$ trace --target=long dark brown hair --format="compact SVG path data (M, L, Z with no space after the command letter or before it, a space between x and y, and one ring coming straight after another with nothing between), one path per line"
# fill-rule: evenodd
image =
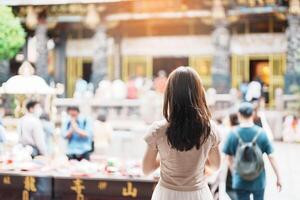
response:
M211 131L210 119L211 115L206 102L204 89L202 85L200 77L196 71L189 67L179 67L170 74L167 85L164 100L163 114L169 124L166 131L168 142L171 146L173 148L179 151L187 151L195 147L199 149L202 144L205 143L209 136Z

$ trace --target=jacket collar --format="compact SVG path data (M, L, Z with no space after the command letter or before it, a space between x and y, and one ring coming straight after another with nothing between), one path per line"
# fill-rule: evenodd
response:
M242 122L242 124L241 122L239 126L242 128L248 128L254 126L254 123L252 122Z

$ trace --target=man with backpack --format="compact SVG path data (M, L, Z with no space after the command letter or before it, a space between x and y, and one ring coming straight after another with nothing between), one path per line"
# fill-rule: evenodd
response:
M67 150L67 155L69 159L75 159L80 161L80 160L84 159L89 160L90 158L90 154L92 149L92 145L93 135L91 121L86 118L80 116L80 111L78 107L74 106L71 106L67 108L67 114L68 112L70 118L62 125L62 130L64 138L67 139L68 143Z
M227 156L232 174L232 187L236 190L237 196L239 200L250 200L251 193L255 200L263 200L266 183L266 176L263 158L263 154L267 154L268 158L277 177L277 186L280 192L281 188L281 182L276 163L272 155L273 151L273 147L264 130L254 124L253 120L254 108L252 104L245 102L239 106L239 117L240 125L229 134L224 144L223 151Z

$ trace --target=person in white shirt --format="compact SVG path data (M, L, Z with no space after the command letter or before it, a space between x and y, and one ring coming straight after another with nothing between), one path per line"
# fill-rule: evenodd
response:
M259 100L262 94L262 85L259 81L258 78L254 80L249 83L248 88L246 95L246 100L249 102Z
M29 101L26 105L27 113L20 119L18 131L19 133L19 141L21 145L32 147L33 151L32 156L34 157L40 155L46 155L47 153L47 146L45 140L45 134L43 130L42 121L38 118L40 117L42 113L42 109L38 101Z
M5 143L7 139L7 137L6 139L7 133L5 127L2 121L4 115L4 111L5 112L3 108L0 108L0 144L3 143Z
M109 147L111 143L113 132L113 128L109 122L107 122L107 114L103 112L101 112L98 116L93 125L94 137L94 142L95 154L101 155L99 154L104 154L108 153Z
M127 93L127 89L126 85L122 80L118 79L113 81L111 90L112 92L112 98L115 99L121 100L126 99Z

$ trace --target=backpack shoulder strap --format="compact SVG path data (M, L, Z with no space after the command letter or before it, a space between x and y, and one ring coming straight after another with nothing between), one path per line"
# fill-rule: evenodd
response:
M238 129L239 128L235 128L233 131L234 134L237 138L239 142L239 144L244 144L244 142L240 136Z
M71 121L67 121L67 130L69 130L71 126Z
M85 129L87 124L87 120L88 119L84 118L83 125L83 129Z
M252 143L255 143L258 138L262 132L262 128L259 128L256 133L253 139L252 138Z

